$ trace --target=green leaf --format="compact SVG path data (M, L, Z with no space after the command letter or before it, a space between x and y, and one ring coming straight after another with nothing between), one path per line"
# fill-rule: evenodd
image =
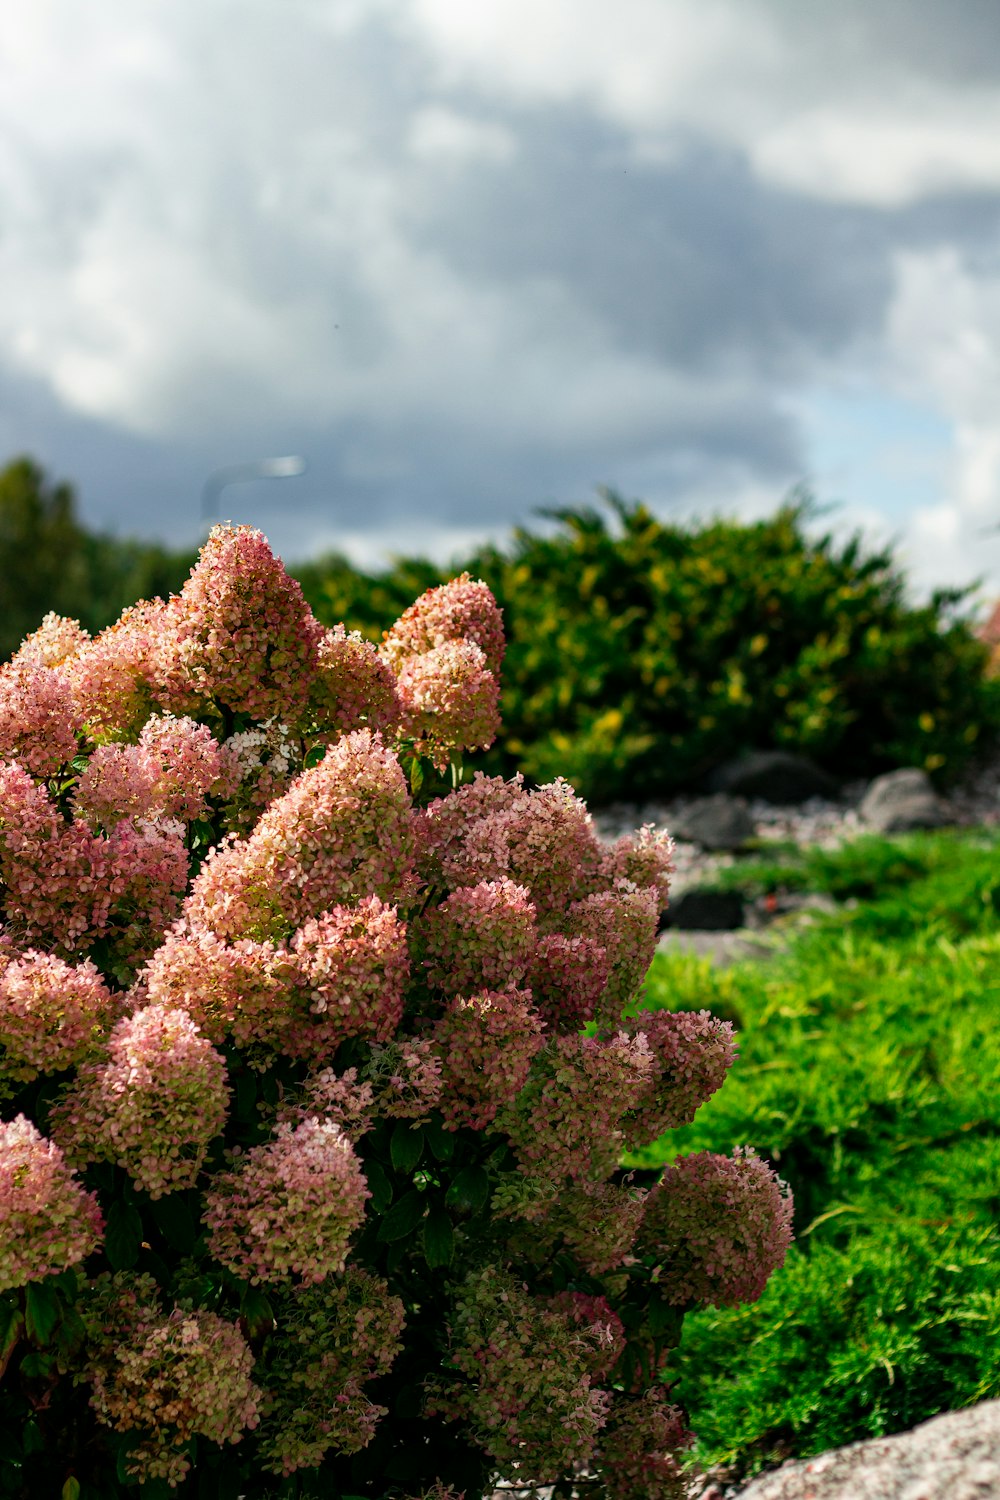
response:
M424 1135L436 1160L444 1164L453 1158L456 1141L454 1132L445 1130L440 1117L435 1116L424 1125Z
M42 1452L45 1447L45 1440L37 1421L33 1418L29 1418L25 1423L22 1429L22 1446L24 1454L28 1456Z
M251 1124L256 1122L259 1117L256 1110L257 1094L257 1081L253 1073L246 1071L237 1076L235 1082L235 1101L234 1116L239 1123Z
M150 1206L150 1213L158 1229L169 1246L178 1253L185 1256L190 1254L197 1236L197 1230L193 1216L186 1200L177 1193L155 1200Z
M389 1179L383 1167L376 1161L372 1160L365 1164L364 1171L372 1197L372 1204L377 1213L383 1213L389 1208L393 1198L393 1190Z
M79 1482L75 1476L69 1476L64 1483L61 1492L61 1500L79 1500L81 1493L81 1487Z
M419 1190L413 1189L400 1198L386 1214L379 1228L377 1237L378 1241L385 1243L402 1240L412 1232L424 1215L426 1204L424 1196Z
M469 1215L477 1213L483 1208L489 1195L490 1186L488 1174L480 1165L463 1168L454 1179L448 1189L445 1201L447 1206L459 1213Z
M246 1326L247 1335L251 1341L257 1340L273 1330L274 1324L273 1310L268 1298L256 1287L247 1287L241 1300L240 1315Z
M414 756L410 764L409 776L411 792L415 795L419 792L424 780L424 774L422 765L420 759Z
M422 1156L424 1141L422 1128L409 1126L406 1121L401 1120L395 1126L390 1143L390 1154L393 1166L397 1171L409 1175L414 1169Z
M44 1346L48 1344L59 1320L62 1309L58 1291L45 1282L35 1282L28 1285L26 1289L25 1306L25 1326L29 1339L38 1346Z
M8 1302L4 1299L0 1304L0 1377L4 1373L11 1356L24 1330L24 1317L19 1307L15 1304Z
M454 1252L454 1234L450 1217L444 1209L435 1206L429 1212L424 1222L422 1234L424 1253L428 1266L432 1269L450 1266Z
M325 758L327 751L327 746L324 744L317 744L309 749L303 760L303 769L309 769L321 763Z
M142 1238L142 1225L140 1215L134 1207L119 1200L113 1203L108 1213L105 1235L105 1254L114 1271L134 1268L139 1256Z

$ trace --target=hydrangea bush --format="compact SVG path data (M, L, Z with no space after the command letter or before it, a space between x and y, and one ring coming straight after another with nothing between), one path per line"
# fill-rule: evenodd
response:
M605 849L570 786L462 776L461 753L490 744L497 729L503 626L489 589L466 575L421 597L376 646L342 629L323 630L258 531L216 527L180 595L136 606L97 638L50 615L0 676L0 1496L100 1500L133 1492L218 1498L321 1495L336 1500L478 1500L499 1480L618 1500L675 1500L690 1432L670 1390L669 1361L686 1308L757 1298L792 1236L789 1194L754 1152L682 1158L647 1190L618 1168L622 1153L686 1122L723 1081L736 1053L730 1025L707 1014L634 1014L670 878L670 842L647 831Z

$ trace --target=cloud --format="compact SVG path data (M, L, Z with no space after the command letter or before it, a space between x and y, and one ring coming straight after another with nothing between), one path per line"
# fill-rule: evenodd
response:
M80 480L88 515L109 526L190 540L203 476L217 465L270 452L306 452L306 478L226 492L239 518L258 521L290 556L339 539L363 556L424 540L439 555L510 524L541 502L573 503L608 482L666 509L756 505L809 473L824 442L806 408L834 425L822 395L854 379L947 425L948 493L921 494L913 536L931 559L936 508L958 507L957 556L973 516L990 516L998 494L997 270L989 258L1000 209L1000 65L989 6L886 0L818 8L752 0L506 0L503 6L424 0L150 0L140 8L121 0L42 0L0 22L0 278L13 293L0 302L1 436L12 452L27 447Z

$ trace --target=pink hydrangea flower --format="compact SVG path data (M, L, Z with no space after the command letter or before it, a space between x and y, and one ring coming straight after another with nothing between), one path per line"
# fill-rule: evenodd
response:
M570 934L589 937L604 948L610 964L607 982L593 1012L593 1018L603 1027L615 1027L620 1024L624 1007L635 998L648 971L656 949L659 908L654 889L629 888L624 882L618 889L592 894L570 907L566 920Z
M456 997L433 1029L433 1046L441 1061L442 1086L440 1108L447 1129L464 1126L483 1131L524 1086L533 1058L543 1044L543 1022L534 1010L529 991L507 990L474 994L468 999Z
M10 662L0 668L0 758L18 762L35 776L48 777L73 761L78 751L76 733L79 723L70 682L63 671L21 659Z
M341 734L364 726L387 733L396 728L402 713L393 672L374 644L366 640L357 632L348 632L341 623L325 633L319 641L317 673L312 688L311 706L319 732Z
M5 965L0 976L0 1044L5 1050L4 1073L25 1083L40 1073L57 1072L76 1066L96 1049L119 1010L95 966L89 960L73 966L54 955L29 949Z
M549 1483L590 1460L610 1403L610 1395L593 1387L588 1367L596 1341L593 1329L581 1328L575 1320L532 1296L498 1266L489 1266L470 1274L456 1299L450 1326L449 1362L465 1379L465 1383L431 1383L427 1411L448 1421L461 1421L479 1446L497 1462L501 1476Z
M216 1045L230 1035L239 1047L250 1051L252 1061L263 1064L279 1050L292 1018L291 996L298 973L291 951L274 943L243 940L230 944L205 930L189 931L181 924L170 930L139 976L150 1002L183 1008L208 1039Z
M497 1126L508 1135L522 1171L530 1175L586 1181L602 1181L614 1170L623 1147L622 1116L641 1099L656 1064L643 1036L632 1038L622 1032L607 1041L574 1035L553 1037L537 1056L525 1087L497 1119Z
M136 737L150 714L154 702L151 688L152 658L163 631L166 606L159 600L138 603L124 612L117 622L84 644L65 661L64 669L71 685L77 715L94 741Z
M173 1487L182 1481L191 1467L186 1447L196 1435L220 1445L236 1443L257 1424L261 1393L252 1380L253 1355L237 1325L212 1312L181 1304L165 1314L159 1306L155 1281L148 1275L120 1273L113 1278L101 1277L81 1305L89 1336L86 1376L92 1388L90 1403L101 1423L118 1431L136 1434L128 1449L127 1473L141 1480L165 1479Z
M160 701L185 713L208 701L261 721L276 715L293 720L304 710L317 665L322 629L309 610L299 584L286 573L261 532L249 527L215 526L181 592L170 602L155 657L155 690Z
M377 896L370 896L354 907L340 906L306 922L293 939L291 947L297 961L300 1002L307 1008L297 1008L292 1026L282 1040L282 1049L292 1056L320 1063L330 1058L342 1040L352 1036L367 1036L384 1043L393 1035L403 1017L404 991L410 968L405 924L399 921L395 907L384 904Z
M333 907L375 894L385 900L404 900L413 889L413 827L409 793L401 768L378 735L362 729L337 741L319 764L301 773L286 794L270 805L247 841L225 843L212 852L192 886L186 910L191 926L210 929L225 937L278 938Z
M473 581L467 572L445 585L429 590L410 606L385 635L381 652L397 671L406 660L453 642L469 641L482 651L487 668L498 679L505 649L502 614L488 586L480 581Z
M514 988L524 983L536 947L535 912L526 889L504 879L456 889L444 902L427 912L420 926L428 981L449 995L468 995L476 991Z
M664 1296L671 1302L725 1306L758 1300L772 1272L783 1264L792 1238L793 1205L789 1189L751 1148L738 1148L731 1158L704 1152L681 1157L667 1169L646 1198L643 1222L636 1241L636 1253L662 1266L661 1284Z
M79 653L91 638L77 620L61 616L54 612L48 612L44 617L40 626L26 637L12 659L12 663L25 664L33 666L57 667Z
M321 1282L329 1273L343 1271L350 1237L362 1221L369 1192L351 1141L335 1122L309 1117L296 1126L278 1123L273 1140L247 1152L231 1171L216 1175L206 1196L205 1218L210 1251L223 1265L254 1282L283 1280L297 1274L304 1282Z
M626 1342L624 1326L604 1296L565 1290L548 1299L549 1306L568 1319L571 1324L588 1333L593 1340L593 1347L587 1360L589 1371L597 1381L610 1375L624 1350Z
M6 889L7 919L18 926L27 942L57 946L69 954L106 932L111 901L111 856L106 842L95 838L83 824L65 822L43 787L37 784L21 766L0 764L0 876Z
M625 1128L630 1150L648 1144L668 1130L690 1123L699 1107L720 1088L737 1055L733 1027L705 1010L697 1013L643 1012L629 1028L642 1031L659 1064L644 1101L626 1120Z
M599 1439L599 1466L608 1500L686 1500L690 1493L689 1476L682 1465L681 1455L692 1447L694 1436L686 1427L683 1414L678 1407L670 1405L667 1392L661 1388L654 1388L637 1397L615 1394L608 1421Z
M284 1476L299 1469L317 1467L328 1453L352 1454L367 1446L387 1408L373 1404L363 1389L366 1383L388 1372L402 1347L400 1335L405 1324L404 1305L382 1279L349 1265L341 1277L329 1277L321 1285L293 1287L278 1293L276 1312L283 1338L271 1342L262 1365L267 1397L258 1448L266 1471Z
M75 801L78 812L92 822L110 828L123 819L177 819L187 823L208 813L207 796L211 791L223 796L236 787L235 758L227 756L208 728L188 718L153 716L145 723L136 744L108 743L95 747L77 786Z
M5 1291L62 1271L86 1258L99 1245L104 1227L96 1194L86 1192L67 1166L59 1146L45 1138L22 1113L10 1122L0 1122L0 1291Z
M399 1038L384 1045L372 1045L364 1070L364 1081L371 1087L376 1115L419 1122L429 1117L429 1112L440 1105L443 1088L442 1065L430 1039Z
M487 665L485 654L470 641L452 641L401 662L396 687L402 712L401 734L414 742L415 753L427 756L440 771L447 769L452 752L490 748L500 727L499 684Z
M429 881L454 888L507 877L528 889L543 931L553 927L567 905L602 889L604 854L586 807L562 778L533 792L525 792L520 776L509 782L476 774L472 782L429 805L419 824L422 871Z
M595 938L587 936L568 936L551 932L538 940L530 971L530 983L536 1007L552 1032L577 1032L593 1019L609 979L611 964L606 948Z
M641 889L651 887L655 888L658 910L663 911L667 908L671 876L674 870L674 840L663 830L659 830L652 824L646 824L633 835L625 835L614 844L606 856L604 870L605 883L613 889L622 879Z
M228 1094L224 1061L184 1011L155 1004L119 1020L111 1035L105 1062L83 1064L63 1100L52 1109L54 1135L74 1162L112 1161L127 1171L135 1183L154 1199L195 1184L211 1141L222 1129L227 1116Z

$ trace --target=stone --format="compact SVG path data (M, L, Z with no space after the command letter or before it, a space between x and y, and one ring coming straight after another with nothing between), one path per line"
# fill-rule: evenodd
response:
M694 800L675 817L671 831L675 837L709 850L739 850L754 835L755 829L744 799L731 796L724 792Z
M806 757L782 750L749 751L717 768L709 779L709 790L751 798L758 798L776 805L800 804L813 797L832 799L838 795L838 786L834 778Z
M730 931L744 927L745 922L745 900L740 892L711 889L688 888L664 913L664 925L669 928L687 931Z
M938 827L949 821L947 806L936 792L925 772L914 767L888 773L876 778L868 785L858 809L860 818L871 827L882 833L896 833Z
M903 1434L858 1443L806 1460L792 1461L757 1479L739 1493L738 1500L996 1500L1000 1493L1000 1401L988 1401L967 1409L938 1416ZM709 1500L711 1490L701 1498Z

